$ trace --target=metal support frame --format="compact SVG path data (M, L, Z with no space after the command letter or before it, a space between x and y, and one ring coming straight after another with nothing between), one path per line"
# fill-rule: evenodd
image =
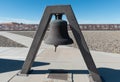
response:
M47 6L45 10L39 25L39 27L37 31L31 46L26 59L23 65L21 72L21 74L27 74L30 70L34 61L35 58L38 51L39 47L40 46L46 31L48 27L50 21L53 14L60 13L64 14L66 15L70 25L71 29L76 40L78 46L81 52L83 57L88 69L90 76L90 82L102 82L101 78L97 70L94 62L90 52L86 43L83 35L80 29L77 21L74 14L72 9L70 5L57 5L59 6L55 5L57 6Z

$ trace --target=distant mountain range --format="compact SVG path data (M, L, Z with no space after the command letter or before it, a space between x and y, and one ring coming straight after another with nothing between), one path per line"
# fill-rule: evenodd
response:
M16 30L17 31L21 30L22 32L22 30L27 31L32 30L34 30L32 31L37 30L38 26L38 24L30 24L18 23L14 22L11 22L7 23L0 23L0 30L7 31L11 31Z
M38 24L30 24L18 23L14 22L10 22L8 23L0 23L0 31L34 31L38 29ZM120 24L79 24L79 25L82 31L83 30L120 30ZM68 27L69 28L70 28L69 24Z

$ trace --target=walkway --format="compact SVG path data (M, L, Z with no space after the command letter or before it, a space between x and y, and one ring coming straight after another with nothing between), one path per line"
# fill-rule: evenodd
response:
M81 54L78 49L70 47L59 46L56 53L55 51L54 53L54 47L52 46L49 47L43 43L42 42L42 46L40 49L38 53L34 64L32 68L32 70L33 70L29 76L19 76L17 75L19 71L20 71L27 54L32 41L32 39L31 38L19 35L6 32L0 32L0 35L2 35L13 40L22 44L28 47L29 48L24 48L4 47L0 47L0 82L89 82L88 76L88 72L86 66L82 57ZM120 82L120 55L118 54L107 53L103 52L91 51L91 53L98 69L104 81L105 82ZM58 69L64 72L68 71L62 75L59 74L54 76L50 72L57 70L59 70Z

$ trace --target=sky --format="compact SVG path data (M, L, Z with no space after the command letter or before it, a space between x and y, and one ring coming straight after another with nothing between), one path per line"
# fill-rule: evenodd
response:
M40 21L43 14L45 8L49 5L71 5L77 20L79 24L120 24L120 0L0 0L0 23L10 22L27 23L34 24L38 24ZM66 18L65 20L67 20Z

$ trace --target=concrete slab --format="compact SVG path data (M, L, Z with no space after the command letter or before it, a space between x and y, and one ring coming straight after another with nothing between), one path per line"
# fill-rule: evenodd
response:
M29 39L24 36L13 34L5 32L0 32L0 34L4 35L9 38L13 40L22 44L24 44L29 47L27 48L7 48L1 47L0 50L0 82L89 82L87 68L85 64L81 54L79 50L75 48L70 47L60 46L57 48L57 52L54 52L54 47L52 46L47 45L43 43L38 53L34 64L32 68L31 74L30 74L27 76L19 76L17 75L20 71L24 61L27 55L29 48L31 44L32 39ZM103 79L103 82L120 82L120 60L120 54L106 53L105 52L91 51L92 56L95 62L97 67L100 74ZM68 79L70 80L52 79L48 78L49 73L50 75L50 70L62 70L67 71L69 76ZM17 37L19 38L16 38Z
M88 73L87 68L81 55L78 49L72 48L64 48L59 47L57 50L57 52L54 52L53 48L49 48L45 50L37 56L36 61L37 62L39 62L48 63L45 65L33 67L32 68L33 71L27 77L25 76L17 76L17 75L8 82L34 82L32 81L39 82L81 82L79 81L85 82L89 82ZM114 56L109 55L109 53L99 52L91 51L93 57L99 71L101 75L104 80L104 82L120 82L120 79L118 78L120 75L120 70L119 72L120 67L119 62L120 64L120 59L119 61L120 56L116 54L111 54ZM48 76L50 72L50 70L64 70L68 72L71 79L70 81L64 80L64 81L53 79L48 78ZM111 78L108 77L113 77ZM114 78L115 79L111 79L113 78ZM101 54L103 55L100 55Z

